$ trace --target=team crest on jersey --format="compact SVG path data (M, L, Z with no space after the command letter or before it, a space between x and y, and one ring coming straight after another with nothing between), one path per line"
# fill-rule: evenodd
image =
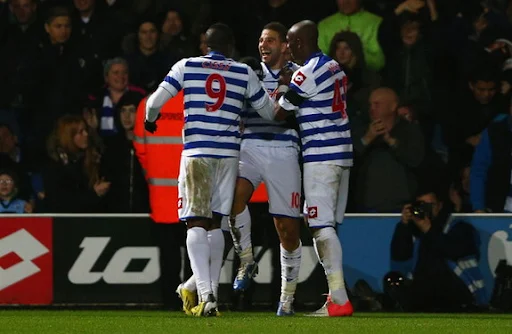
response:
M278 93L278 89L277 88L275 89L267 89L268 93L269 94L271 98L275 100L277 97Z
M306 76L301 72L299 71L296 76L295 76L293 80L295 84L299 86L306 80Z
M308 207L308 218L312 218L311 219L319 217L318 216L318 210L316 206L312 206L314 207Z

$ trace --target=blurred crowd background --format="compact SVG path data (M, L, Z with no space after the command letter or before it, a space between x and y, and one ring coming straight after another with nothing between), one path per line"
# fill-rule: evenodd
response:
M228 24L236 34L236 59L245 56L259 57L258 41L263 25L277 20L289 27L300 20L309 19L319 23L319 47L343 66L349 78L347 99L356 156L351 178L348 212L401 212L403 205L412 201L423 185L433 186L444 201L451 204L455 212L507 211L512 167L509 117L512 86L512 1L440 0L251 0L0 0L0 188L1 212L102 213L149 212L147 185L132 145L136 109L141 100L155 89L174 63L181 58L206 54L204 32L210 24L220 21ZM397 147L388 145L382 131L393 136L400 143Z

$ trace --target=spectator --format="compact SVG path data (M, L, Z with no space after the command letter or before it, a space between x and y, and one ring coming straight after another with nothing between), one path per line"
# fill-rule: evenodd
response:
M45 192L45 203L47 211L53 213L98 213L104 211L103 199L110 187L110 182L105 181L100 175L99 171L101 158L96 147L90 146L85 122L81 116L73 115L65 115L59 119L55 128L48 141L48 153L51 160L43 171L43 181Z
M32 205L17 196L18 194L18 186L16 174L12 171L6 170L0 170L0 214L13 213L21 214L22 213L32 213Z
M37 77L39 96L39 106L33 113L31 120L33 127L31 131L32 139L30 146L39 148L40 152L44 152L44 141L50 133L57 119L65 114L72 113L78 114L81 96L84 90L83 81L87 69L81 60L74 45L70 42L71 30L72 32L70 11L63 7L53 7L48 12L45 25L47 36L43 42L39 45L36 56L38 64L38 73L34 73Z
M401 18L403 21L400 27L401 44L392 51L387 59L384 78L384 84L396 91L402 104L412 105L417 114L420 124L424 127L428 127L432 121L430 116L432 104L432 88L433 84L432 63L432 46L425 38L421 30L423 24L418 16L413 16L409 15ZM430 131L423 131L428 142L430 142Z
M104 69L105 87L102 94L98 95L98 100L102 101L100 112L100 134L103 136L110 136L115 134L118 130L114 123L114 112L116 105L123 95L124 94L129 91L135 91L144 95L145 91L141 88L129 84L129 69L127 61L123 58L118 57L110 60L105 64Z
M489 57L488 52L484 49L492 44L498 37L508 37L503 35L504 31L498 28L488 8L481 2L476 1L462 7L450 26L449 33L451 51L456 60L456 67L455 71L458 78L462 82L471 76L471 72L476 64L485 63Z
M15 20L15 22L9 24L7 28L7 45L5 49L8 50L9 48L18 46L24 48L28 44L33 46L36 43L43 37L43 22L39 19L38 12L38 5L36 0L9 0L9 8L13 15ZM0 50L2 45L0 43Z
M88 76L84 79L86 88L90 91L96 89L102 85L102 64L108 60L121 54L121 41L124 34L124 26L115 21L115 17L110 10L101 7L97 0L73 0L74 7L72 15L72 23L73 27L72 36L72 40L77 44L79 57L89 64Z
M0 123L0 166L4 169L8 169L12 171L17 175L16 180L17 196L22 199L33 204L33 194L30 175L29 171L30 169L27 163L24 153L22 151L18 141L18 137L7 123Z
M479 66L473 73L467 87L460 92L450 101L446 105L447 109L444 113L447 121L444 125L444 137L449 150L449 166L452 176L454 172L461 168L464 162L470 160L474 150L480 139L481 133L498 114L506 114L508 110L508 104L503 95L499 94L499 85L500 73L491 67L483 66Z
M167 54L175 55L177 59L180 59L197 55L196 51L196 47L185 26L186 22L181 12L177 9L170 9L165 14L161 28L160 43L160 49Z
M43 23L37 13L37 4L35 0L11 0L9 3L9 8L13 15L15 22L8 24L8 19L7 15L0 17L6 23L5 44L0 40L0 108L10 109L16 112L20 126L24 129L27 123L22 117L26 115L30 110L35 108L38 100L34 95L38 88L39 88L32 73L35 69L35 62L33 58L33 54L38 44L44 36ZM5 7L4 12L9 12Z
M332 15L322 20L318 23L319 35L319 46L324 53L328 53L330 43L334 35L341 31L351 31L357 34L360 38L362 43L367 65L370 69L378 71L384 66L385 58L378 40L379 27L382 21L382 18L366 11L362 7L361 0L337 0L339 12Z
M454 212L459 213L467 213L472 212L472 207L470 199L470 181L471 167L468 165L462 168L456 176L455 180L451 185L449 191L449 196L450 200L453 205Z
M432 187L418 192L415 203L407 204L403 207L401 221L397 223L391 243L391 260L399 262L412 260L416 242L418 249L411 282L406 282L390 294L405 311L421 311L425 312L440 311L458 311L471 309L471 306L482 305L486 303L485 293L482 276L478 268L479 252L479 246L476 232L470 224L459 220L451 221L451 209L439 197L439 192Z
M345 31L336 34L332 39L329 50L329 56L338 61L346 73L349 81L348 85L347 102L347 110L349 117L356 115L365 120L368 120L368 104L370 93L380 86L380 76L375 72L367 68L365 57L360 39L357 34L349 31Z
M106 143L106 151L102 162L105 178L111 182L111 187L106 197L107 206L109 212L118 213L149 213L149 201L148 186L142 171L142 168L137 158L133 147L135 118L138 105L144 96L136 92L126 92L116 106L115 117L116 127L120 130L117 134L109 138Z
M125 33L113 19L114 17L110 11L97 5L97 0L73 0L74 7L73 24L74 28L73 37L82 47L84 52L91 52L102 61L114 57L120 53L121 38Z
M199 46L198 44L199 55L207 55L208 53L208 47L206 41L206 30L205 30L201 32L199 36Z
M97 148L100 154L103 155L105 148L104 142L102 138L99 133L99 115L101 107L101 102L98 98L93 95L87 95L84 99L82 106L82 115L86 123L89 140L91 145Z
M397 115L398 99L395 92L388 88L378 88L371 93L370 100L370 122L354 128L353 135L354 150L356 154L355 161L355 195L356 205L360 212L399 212L403 204L408 202L414 196L417 186L417 182L414 170L423 161L425 153L423 136L417 124L408 122Z
M133 52L126 54L126 59L128 63L130 71L130 82L140 87L149 92L155 91L157 87L163 77L167 74L168 70L177 60L171 53L165 52L158 49L159 36L159 32L155 23L149 20L143 20L138 28L137 37L136 48Z
M512 142L512 118L509 116L490 124L482 133L480 140L475 150L471 164L470 177L470 198L473 211L478 212L512 212L512 200L511 196L512 182L511 178L512 164L511 156Z

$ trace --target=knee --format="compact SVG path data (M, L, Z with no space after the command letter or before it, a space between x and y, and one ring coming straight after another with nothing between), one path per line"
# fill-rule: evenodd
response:
M300 241L300 223L295 219L287 218L282 219L276 219L275 225L279 235L281 243L283 244L284 248L288 250L290 247L292 251L297 247Z
M319 228L310 228L310 231L312 236L315 241L323 241L329 239L329 238L332 234L336 235L336 230L332 227L323 227Z
M187 229L190 229L196 227L202 228L208 231L211 227L211 222L209 219L199 218L194 218L190 219L187 219L186 223Z

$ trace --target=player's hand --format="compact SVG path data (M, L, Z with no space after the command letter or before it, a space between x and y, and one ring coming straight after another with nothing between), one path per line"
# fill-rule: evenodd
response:
M278 85L283 85L287 86L290 84L293 73L293 70L287 66L285 66L280 70L279 75Z
M145 129L152 134L157 131L157 125L156 123L161 116L160 112L154 122L151 122L147 120L145 120L144 125Z

